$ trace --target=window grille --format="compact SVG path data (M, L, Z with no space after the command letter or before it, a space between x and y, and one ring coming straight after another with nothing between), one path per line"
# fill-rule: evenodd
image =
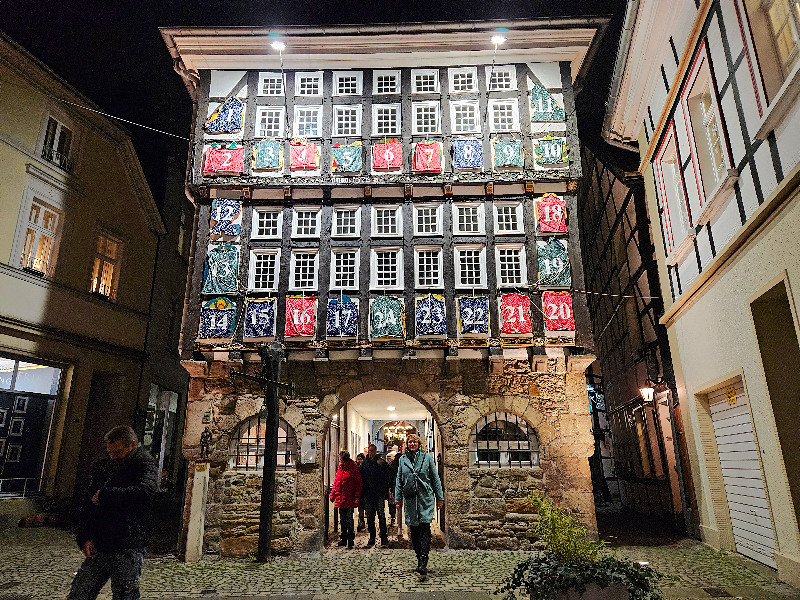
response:
M297 74L296 95L301 96L321 95L321 74Z
M355 289L358 287L357 282L357 272L358 268L356 251L333 251L333 263L332 280L331 288L344 289Z
M294 127L296 136L303 137L319 137L320 133L320 107L295 107L295 122Z
M262 74L260 90L260 94L266 96L282 96L284 93L282 76L278 73L273 74L263 75Z
M456 233L463 234L480 233L480 215L479 206L457 206L456 209L457 218L456 223Z
M516 101L491 101L491 119L492 131L499 132L518 130L516 105Z
M539 442L536 434L532 427L523 419L514 414L499 412L495 412L480 419L475 425L470 438L470 451L471 465L476 467L495 468L531 468L539 465Z
M67 171L72 171L72 161L70 157L70 150L73 137L73 132L63 124L49 116L42 152L42 158L54 164Z
M337 106L334 108L335 116L334 136L360 136L360 113L359 106Z
M454 133L476 133L480 131L479 126L479 116L478 105L475 103L451 103L452 113L452 128Z
M334 236L354 236L359 234L358 229L357 208L352 208L350 209L337 209L334 214Z
M316 289L316 279L317 267L316 269L317 256L316 252L297 252L293 254L293 275L292 279L293 285L293 289Z
M438 207L432 206L425 206L421 207L415 207L416 211L416 233L420 235L431 234L436 234L440 232L439 223L439 211Z
M492 91L511 90L516 88L516 80L514 67L487 67L488 81L488 90Z
M515 248L497 248L499 276L499 285L514 285L523 283L522 270L521 249Z
M400 129L399 107L393 105L389 106L385 105L374 105L373 110L374 134L381 136L390 136L399 135Z
M424 71L417 71L413 72L413 93L436 93L439 91L438 78L438 71L434 70L426 70Z
M253 272L253 281L252 288L255 290L273 290L277 288L277 252L257 252L253 254L253 260L251 268Z
M453 93L477 92L476 70L473 68L465 68L463 69L450 69L450 92Z
M373 94L394 94L399 92L399 75L395 72L390 72L386 73L375 73Z
M318 236L318 211L314 210L296 210L295 215L295 235L300 236Z
M34 200L31 205L20 261L20 266L29 268L44 274L48 273L50 269L50 262L54 247L60 214L46 205Z
M498 233L510 233L521 232L519 209L520 204L509 205L496 205L497 223L497 229Z
M255 233L254 237L262 238L269 237L275 238L280 236L280 226L281 210L256 210L255 228Z
M481 262L482 249L457 249L458 253L458 282L460 286L467 287L479 287L483 285L483 281L482 276L483 272Z
M440 128L439 123L439 103L414 103L413 107L414 121L414 133L421 134L438 133Z
M283 137L283 108L262 108L258 110L257 125L257 137L268 138L278 138Z
M229 448L229 467L232 469L248 471L259 471L263 468L266 434L266 417L262 417L259 413L240 424L232 436ZM297 438L294 430L283 418L279 418L278 437L277 470L287 470L296 468L298 451Z
M381 288L388 288L397 287L399 283L398 276L399 268L399 251L395 250L375 251L375 263L376 287Z
M337 74L336 79L336 95L356 95L361 93L360 78L358 74Z
M379 235L399 235L398 218L398 208L375 208L375 233Z
M420 287L438 287L440 284L440 250L436 249L420 250L416 251L417 257L417 285Z

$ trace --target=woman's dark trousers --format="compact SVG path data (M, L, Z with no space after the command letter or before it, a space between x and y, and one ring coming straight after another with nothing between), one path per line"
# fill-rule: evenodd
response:
M422 523L416 526L410 526L411 541L418 560L418 569L421 573L426 572L431 540L431 532L430 523Z
M341 532L341 539L344 541L351 541L355 539L354 522L354 508L339 508L339 513Z

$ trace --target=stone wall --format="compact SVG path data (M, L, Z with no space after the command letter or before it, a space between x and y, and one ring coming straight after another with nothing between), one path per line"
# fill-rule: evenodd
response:
M393 389L415 397L431 411L441 431L443 446L446 532L450 548L528 549L536 542L531 526L536 516L526 513L524 498L532 491L539 491L564 506L579 510L589 530L596 530L588 457L594 452L584 370L595 357L584 355L573 357L559 351L553 356L537 355L525 360L441 360L437 359L291 362L285 370L296 387L296 398L281 404L282 417L293 427L299 441L303 436L315 436L321 449L333 413L357 395L370 390ZM246 383L230 383L229 369L257 372L259 363L216 361L208 363L186 361L192 378L183 449L189 462L199 459L199 435L207 425L214 435L205 518L205 551L238 556L255 552L261 474L230 471L227 466L228 444L237 424L259 411L262 401L259 390ZM325 501L322 494L322 465L324 458L318 451L317 464L299 466L297 471L278 472L273 541L275 551L313 551L322 547ZM532 425L539 437L540 466L528 469L494 469L470 467L468 449L469 437L480 417L499 411L519 415ZM211 419L209 424L202 423L204 414Z

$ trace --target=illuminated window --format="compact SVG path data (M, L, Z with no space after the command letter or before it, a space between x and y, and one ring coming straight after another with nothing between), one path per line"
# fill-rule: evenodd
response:
M92 274L92 278L90 291L104 296L113 300L117 298L117 285L119 274L119 266L122 248L122 241L102 233L98 235Z
M31 204L20 260L20 266L31 269L46 275L50 274L52 270L51 260L54 255L56 239L60 217L60 212L35 198Z
M237 470L247 470L260 471L263 467L263 462L266 443L266 418L259 414L248 419L239 425L231 437L228 455L229 459L229 468ZM278 435L277 470L287 470L296 468L298 451L296 433L284 418L279 418Z
M470 436L470 464L475 467L498 468L531 468L539 465L539 442L536 434L532 426L519 416L508 413L496 412L481 418L476 424Z

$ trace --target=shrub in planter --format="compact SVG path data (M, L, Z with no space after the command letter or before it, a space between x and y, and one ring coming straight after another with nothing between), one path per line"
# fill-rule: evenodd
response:
M606 543L589 539L587 530L574 515L537 494L531 494L530 503L539 516L536 526L536 532L546 549L519 563L498 591L506 593L503 600L517 600L516 591L521 588L525 589L532 600L558 600L564 598L586 597L615 599L627 597L631 600L660 600L664 597L655 582L661 577L655 570L626 559L619 559L606 552Z

